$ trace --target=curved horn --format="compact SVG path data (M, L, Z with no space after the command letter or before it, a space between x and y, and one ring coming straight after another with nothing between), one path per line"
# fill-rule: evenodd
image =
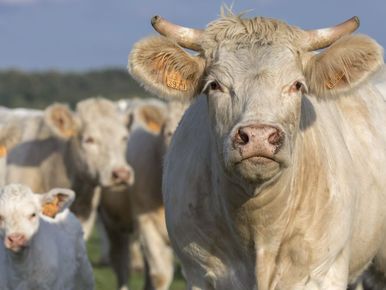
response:
M304 45L304 48L309 51L320 49L327 47L344 35L349 34L355 31L360 25L360 21L358 17L354 16L346 21L333 27L313 30L309 30L305 31L307 36L307 39Z
M203 34L203 30L195 29L176 25L159 16L154 16L151 20L152 25L157 32L164 36L172 39L176 41L180 45L185 48L191 49L197 51L201 51L201 46L199 45L199 41Z

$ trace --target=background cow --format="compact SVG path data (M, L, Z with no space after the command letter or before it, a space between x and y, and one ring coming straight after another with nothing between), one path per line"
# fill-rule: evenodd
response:
M186 107L185 104L172 102L167 104L156 100L141 101L130 101L125 113L132 131L127 146L127 160L134 169L136 176L136 182L130 187L118 188L118 187L106 189L102 194L101 207L101 214L108 233L111 248L110 255L112 265L117 275L119 289L126 289L128 266L128 255L127 246L129 238L129 234L133 232L133 226L138 234L139 239L147 265L146 272L146 282L145 289L155 289L159 290L168 289L173 279L174 267L174 259L166 228L161 190L163 158L171 137Z

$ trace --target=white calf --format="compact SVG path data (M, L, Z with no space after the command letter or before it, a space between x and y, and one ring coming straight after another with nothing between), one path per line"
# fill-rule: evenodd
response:
M65 189L54 189L45 194L34 194L28 187L17 184L11 184L0 189L0 237L4 242L0 244L0 290L25 290L29 289L50 290L85 290L94 289L94 284L91 266L87 257L80 223L68 209L73 200L75 195L73 191Z

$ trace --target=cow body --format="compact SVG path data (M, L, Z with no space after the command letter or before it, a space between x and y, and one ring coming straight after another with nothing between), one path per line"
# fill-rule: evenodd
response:
M363 127L368 124L368 116L352 112L353 107L366 105L372 108L384 106L379 95L372 95L371 90L363 90L368 93L363 97L358 96L357 104L351 99L339 100L340 104L311 102L309 98L304 97L303 106L304 123L312 122L312 114L317 117L313 124L299 134L296 146L294 166L286 170L275 184L271 185L252 199L246 194L244 189L232 183L225 172L221 172L213 150L206 99L202 97L190 108L175 136L167 160L165 182L165 203L170 234L184 266L191 285L203 289L254 289L256 285L254 274L267 283L277 279L276 289L312 289L310 283L322 285L326 275L335 275L355 279L382 246L385 230L385 180L382 175L386 157L372 147L385 146L385 133L376 130L360 139ZM386 110L372 126L380 123L386 115ZM336 289L331 285L324 285L322 289ZM346 281L342 281L339 289L344 289ZM344 273L349 259L349 273ZM176 180L175 176L189 176L188 180L182 177ZM198 134L204 142L196 142Z
M382 129L386 121L386 108L382 94L371 82L371 75L384 65L382 48L373 40L365 36L347 35L358 27L359 20L355 17L333 28L311 31L302 30L277 20L259 17L248 19L230 13L213 22L203 31L180 28L158 17L153 18L152 23L159 32L167 37L148 38L135 45L130 57L129 71L150 90L168 98L190 99L203 92L189 108L175 134L166 158L163 181L163 187L167 225L172 244L182 262L190 289L231 289L294 290L304 289L343 290L360 275L374 258L378 269L384 269L383 253L386 227L385 200L386 133ZM180 46L200 51L196 56L188 55ZM312 52L321 48L327 48L319 53Z

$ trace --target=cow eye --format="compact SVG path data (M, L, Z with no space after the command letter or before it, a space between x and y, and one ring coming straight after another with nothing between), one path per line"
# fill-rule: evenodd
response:
M221 88L220 84L216 81L212 81L209 85L211 90L221 90Z
M88 144L92 144L96 142L95 141L94 138L90 137L88 137L83 141Z
M31 219L35 218L37 214L36 213L32 213L30 216L30 220Z
M296 90L299 91L303 88L303 84L299 81L296 81L293 85Z

